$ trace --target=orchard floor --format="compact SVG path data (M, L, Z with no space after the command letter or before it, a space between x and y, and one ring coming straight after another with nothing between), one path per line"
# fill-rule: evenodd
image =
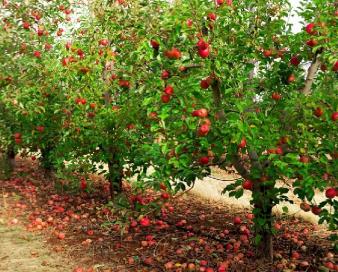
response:
M108 226L103 223L117 218L106 207L106 199L101 187L90 196L86 194L74 195L56 192L50 179L46 178L33 161L18 159L16 168L12 178L0 181L0 272L50 271L71 272L78 267L78 271L119 272L204 271L236 271L240 272L251 271L330 271L322 265L328 262L338 263L337 257L332 254L332 245L327 238L331 233L324 228L292 217L279 218L278 222L281 228L274 238L275 256L275 264L265 263L255 257L254 248L241 232L245 229L252 230L252 223L246 210L222 203L209 201L192 193L170 201L166 208L174 207L174 211L164 218L151 218L155 223L148 227L136 226L123 235L116 226ZM233 216L241 216L242 225L233 225ZM229 270L220 270L220 266L227 267ZM252 241L252 233L248 236Z

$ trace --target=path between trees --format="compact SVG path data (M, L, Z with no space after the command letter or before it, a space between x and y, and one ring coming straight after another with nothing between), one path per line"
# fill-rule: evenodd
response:
M22 226L7 222L9 219L5 214L4 208L0 206L1 209L0 214L0 272L51 272L72 271L73 266L70 261L57 254L58 253L51 252L47 245L47 241L45 241L43 236L36 233L28 233Z

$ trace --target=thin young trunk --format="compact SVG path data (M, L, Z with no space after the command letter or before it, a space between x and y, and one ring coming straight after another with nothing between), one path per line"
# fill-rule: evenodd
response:
M41 165L45 171L46 176L47 175L49 175L55 170L54 167L52 160L51 162L51 157L50 157L52 149L51 148L41 149L41 161L40 159Z
M114 155L114 153L110 153L112 154L112 158L108 161L108 169L109 171L108 176L108 180L110 184L110 193L112 198L113 198L115 193L119 193L123 190L122 189L123 167L119 161Z
M260 221L255 222L255 235L259 238L256 250L257 250L257 257L265 259L273 263L273 237L271 232L273 219L272 212L273 205L272 201L264 192L272 189L272 186L265 186L260 180L254 181L253 194L253 201L255 209L259 215L257 217L265 221Z
M16 154L15 151L14 146L10 145L6 153L7 160L11 168L11 171L15 166L15 158Z

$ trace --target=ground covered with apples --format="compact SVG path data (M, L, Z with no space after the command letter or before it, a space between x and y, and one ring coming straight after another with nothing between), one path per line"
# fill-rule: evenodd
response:
M99 177L95 181L93 192L89 194L84 192L71 194L55 189L54 182L43 173L34 161L18 159L16 168L10 179L0 181L1 198L0 205L0 270L5 272L46 271L103 271L107 272L128 271L132 272L161 271L204 271L209 272L242 271L338 271L338 260L332 252L332 245L329 239L331 233L324 228L288 216L280 217L275 225L276 233L274 238L275 260L273 264L261 261L255 257L252 214L248 211L209 202L190 194L186 194L176 198L170 198L164 202L160 215L150 213L141 218L128 219L128 223L123 223L125 216L123 210L107 204L107 194ZM119 226L109 222L120 222ZM126 186L126 195L130 188Z

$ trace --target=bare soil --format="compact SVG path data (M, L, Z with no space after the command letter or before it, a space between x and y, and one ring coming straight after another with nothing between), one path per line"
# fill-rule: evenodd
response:
M0 202L0 272L46 271L109 272L217 271L222 264L229 271L243 272L248 271L272 272L276 271L330 271L322 266L327 262L338 263L337 257L332 253L332 244L328 238L332 233L324 228L292 216L280 217L277 221L281 228L274 237L275 263L270 263L255 258L255 250L253 244L253 224L248 209L199 197L194 194L185 195L177 199L170 199L165 206L166 214L150 215L151 225L147 227L125 225L125 232L121 233L121 228L116 225L107 225L107 222L116 221L121 214L107 208L107 195L101 185L99 177L95 181L95 190L92 194L81 193L71 194L55 190L53 182L50 178L46 178L36 163L29 160L18 159L16 168L12 177L6 180L0 180L1 197ZM243 222L237 226L233 223L234 216L239 216ZM249 230L248 236L243 234L243 228ZM175 210L170 212L170 207Z

